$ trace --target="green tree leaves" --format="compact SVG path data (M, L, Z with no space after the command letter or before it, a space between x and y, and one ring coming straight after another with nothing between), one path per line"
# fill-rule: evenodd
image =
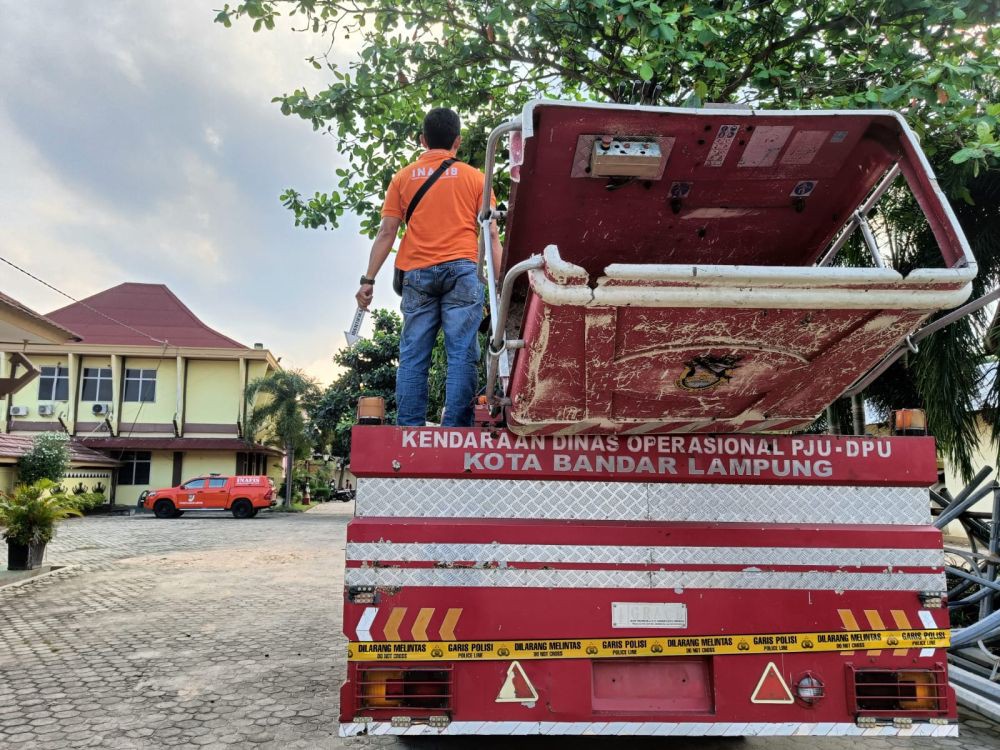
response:
M890 107L903 110L932 155L972 176L999 160L996 151L976 133L978 122L996 128L998 114L986 105L996 99L998 31L996 0L968 0L947 4L931 0L820 0L805 5L787 0L739 0L664 4L648 0L546 0L485 4L471 0L427 0L409 5L371 0L247 0L224 6L214 19L225 26L244 18L256 30L271 29L283 15L298 29L312 31L328 40L334 52L343 44L360 44L356 59L344 67L321 55L308 59L314 67L331 69L331 81L323 92L297 90L275 98L283 113L310 121L314 128L330 135L351 165L333 190L323 185L308 198L290 188L280 198L302 227L334 228L345 214L359 214L368 235L377 229L381 195L392 173L415 155L421 115L432 106L447 104L464 115L465 141L460 158L480 165L486 133L535 96L612 100L620 83L639 79L661 83L666 105L699 105L707 101L740 102L759 107L814 108Z
M394 172L415 157L422 114L432 106L447 105L462 113L464 127L461 159L481 166L487 133L534 97L613 101L621 84L641 80L661 84L663 105L698 106L707 102L739 103L758 108L891 108L905 113L957 210L974 248L990 253L982 211L998 204L982 205L1000 161L996 138L1000 121L1000 25L997 0L813 0L693 0L681 4L649 0L511 0L500 4L469 0L423 0L417 3L391 3L380 0L243 0L224 7L215 20L227 26L239 20L267 30L280 18L320 36L336 53L347 43L360 50L347 65L337 64L333 55L310 57L309 64L330 69L329 84L321 91L294 90L274 98L283 113L310 121L314 129L330 136L348 165L329 185L309 186L311 193L289 188L280 197L300 226L334 229L345 214L360 216L364 233L375 235L384 190ZM928 343L898 394L922 393L942 443L962 463L968 461L969 422L956 416L956 408L967 409L982 351ZM910 244L898 261L904 265L921 256L923 238L906 223L920 211L906 204L887 217L899 223ZM999 248L991 259L977 252L982 270L976 291L1000 282ZM362 388L361 375L342 385L354 395ZM944 335L967 343L976 339L950 328ZM960 367L962 374L933 373L933 368ZM932 352L959 360L933 362ZM497 185L498 198L505 201L507 184Z
M314 380L298 370L278 370L249 383L246 390L247 416L242 435L251 443L257 440L263 440L282 447L286 454L286 487L288 484L287 467L291 465L296 453L312 449L312 433L307 417L319 396L318 388ZM290 493L286 497L286 504L290 504Z
M32 448L18 459L18 483L26 485L33 485L41 480L49 480L55 483L61 481L71 463L68 447L69 436L64 433L45 432L33 437Z

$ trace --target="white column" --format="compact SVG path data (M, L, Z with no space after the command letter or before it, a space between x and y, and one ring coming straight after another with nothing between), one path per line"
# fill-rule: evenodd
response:
M64 420L67 431L71 435L75 434L80 395L80 364L83 358L74 353L69 353L67 364L69 375L67 412L64 416Z
M3 395L0 399L0 434L5 433L7 426L8 397ZM6 377L9 373L8 354L6 351L0 351L0 378Z
M186 395L185 389L186 371L186 359L182 356L178 355L176 358L176 379L177 383L176 394L176 410L175 419L179 436L183 436L185 427L184 422L185 401Z
M113 387L113 413L111 421L114 435L117 436L120 432L121 416L121 412L123 404L123 397L124 357L112 353L111 358L112 379Z

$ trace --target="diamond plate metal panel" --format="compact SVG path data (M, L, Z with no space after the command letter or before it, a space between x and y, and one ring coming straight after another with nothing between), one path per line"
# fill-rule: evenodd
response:
M851 567L922 567L941 568L945 564L942 550L922 549L819 548L746 547L730 548L707 547L655 547L650 550L652 564L690 565L694 564L715 565L823 566Z
M651 560L651 549L646 546L611 547L607 546L483 544L392 543L388 542L370 543L351 543L347 545L347 559L360 561L445 562L502 563L506 562L638 564L649 564Z
M648 515L648 485L634 483L547 481L381 478L358 478L356 512L360 516L570 519L589 520L645 520Z
M877 591L941 590L945 585L944 575L929 574L875 573L822 572L817 571L799 572L743 571L739 572L719 571L653 571L653 588L763 589L770 590L828 590L841 591L854 590Z
M684 485L650 484L650 518L663 519L763 523L872 524L918 525L931 523L928 492L922 488L770 485L724 485L720 484Z
M930 523L929 501L926 490L919 488L771 485L691 484L657 484L604 482L394 478L364 478L358 479L356 511L359 516L416 517L517 518L583 520L637 520L711 522L922 525Z
M864 590L873 591L942 590L945 585L943 574L866 573L830 572L664 571L576 570L528 570L507 568L481 569L463 569L362 567L346 569L345 585L445 587L606 588L663 588L799 590Z
M764 547L680 547L545 545L436 543L348 542L345 559L353 561L475 563L550 563L609 564L722 565L875 567L942 567L944 563L943 551L930 549L786 548Z
M552 570L484 569L442 569L390 568L379 567L375 568L348 568L345 573L345 585L444 587L582 588L652 588L652 571Z

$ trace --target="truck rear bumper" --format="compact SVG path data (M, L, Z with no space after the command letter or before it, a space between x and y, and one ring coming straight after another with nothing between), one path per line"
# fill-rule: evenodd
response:
M860 726L856 723L764 722L741 723L735 722L625 722L603 721L591 722L481 721L453 722L441 728L423 724L396 726L387 721L341 723L339 732L341 737L352 737L362 735L492 735L644 736L712 736L721 737L764 736L947 737L958 737L958 724L916 724L906 727L898 727L891 724L873 727Z

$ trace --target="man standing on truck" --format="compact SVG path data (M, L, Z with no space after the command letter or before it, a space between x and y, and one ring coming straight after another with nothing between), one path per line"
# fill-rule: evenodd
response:
M432 350L439 330L443 328L447 358L446 398L442 426L472 426L473 401L477 391L478 329L482 319L483 288L477 273L479 224L476 218L483 202L484 173L456 159L456 153L461 143L459 115L447 108L434 108L425 115L420 141L425 150L418 160L396 173L389 185L383 208L381 226L372 246L368 267L356 296L359 307L367 310L372 300L375 278L389 254L403 222L407 225L395 262L396 273L402 273L402 311L404 320L396 385L397 424L401 426L423 426L426 421L428 398L428 377ZM495 269L499 269L501 249L495 221L491 226L491 243Z

